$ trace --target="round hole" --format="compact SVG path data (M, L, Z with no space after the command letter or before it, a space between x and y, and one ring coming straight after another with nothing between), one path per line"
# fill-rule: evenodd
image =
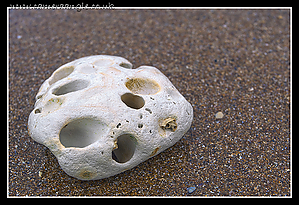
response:
M64 126L61 130L59 135L61 144L66 147L73 147L82 148L87 146L95 142L101 138L101 137L106 135L108 131L108 126L104 123L98 120L89 118L84 118L80 119L76 119L70 122Z
M141 97L130 93L126 93L121 96L121 100L129 107L135 109L139 109L143 107L145 103L144 99Z
M120 135L117 139L117 146L118 148L113 150L112 153L112 159L119 163L124 163L128 161L133 157L135 150L135 149L137 142L136 138L133 135L129 134L122 134L124 135Z
M36 114L41 113L41 110L39 109L37 109L33 112Z
M147 95L155 94L160 91L160 87L158 83L155 81L151 79L143 78L132 78L127 81L125 85L126 85L126 87L134 93L138 94L142 94Z

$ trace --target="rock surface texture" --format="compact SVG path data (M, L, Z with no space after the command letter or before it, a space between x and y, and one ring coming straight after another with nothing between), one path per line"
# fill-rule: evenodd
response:
M59 67L42 85L36 97L35 109L30 113L28 125L30 136L36 141L48 147L57 158L60 165L65 172L71 176L84 180L92 180L104 178L123 172L156 155L176 143L190 128L193 117L193 108L165 76L155 67L147 66L132 69L132 64L124 58L104 55L98 55L81 58Z

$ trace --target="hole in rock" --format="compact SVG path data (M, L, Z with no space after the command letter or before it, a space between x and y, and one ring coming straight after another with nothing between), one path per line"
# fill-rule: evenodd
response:
M108 126L104 123L98 120L90 118L84 118L80 119L76 119L70 122L61 129L59 136L61 144L66 147L73 147L82 148L87 146L95 142L103 136L107 134L108 130Z
M41 110L39 109L37 109L33 112L36 114L41 113Z
M155 94L160 91L160 88L159 84L155 81L151 79L143 78L133 78L129 80L125 83L126 87L134 93L138 94L142 94L146 95Z
M66 77L72 73L74 69L74 66L68 66L64 67L54 72L50 80L49 81L49 85L51 85L60 80Z
M120 66L124 68L132 69L132 65L127 63L122 63L118 66Z
M151 115L152 113L152 112L149 108L145 108L145 110L149 112Z
M85 80L75 80L70 82L66 84L65 84L57 89L53 91L53 94L57 95L57 96L66 94L72 92L78 91L83 89L86 88L89 84L89 82Z
M171 117L164 119L161 123L160 125L162 129L174 131L173 132L177 129L177 126L176 119L172 117Z
M41 99L43 96L43 94L39 94L41 95L37 95L36 98L37 99Z
M121 99L128 107L136 109L139 109L143 107L145 103L144 99L141 97L130 93L126 93L121 96Z
M136 138L133 135L129 134L122 134L124 135L120 135L117 139L117 142L118 148L113 150L112 153L112 157L116 162L120 163L124 163L128 161L133 157L135 150L135 149L137 142Z

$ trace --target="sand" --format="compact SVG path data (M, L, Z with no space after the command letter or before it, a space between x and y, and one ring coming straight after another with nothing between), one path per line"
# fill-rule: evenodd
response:
M9 196L290 196L290 10L215 10L134 10L36 10L9 10L9 108L8 192ZM162 153L123 173L105 179L93 181L81 181L69 176L62 170L53 154L44 146L33 141L28 135L27 124L29 114L34 107L35 97L42 82L50 76L53 71L63 64L81 57L102 54L122 56L132 62L135 68L142 65L151 65L160 69L193 106L194 112L194 119L190 129L179 142ZM214 116L218 112L222 112L223 116L220 120Z

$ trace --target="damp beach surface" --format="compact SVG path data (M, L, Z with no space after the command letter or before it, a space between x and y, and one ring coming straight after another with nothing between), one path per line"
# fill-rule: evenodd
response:
M118 10L19 10L9 10L9 87L8 174L8 196L15 196L290 196L290 30L290 9L254 10L250 9L242 10ZM179 91L191 104L194 110L194 118L190 130L173 146L130 170L105 179L90 181L82 181L67 175L60 167L54 155L44 146L33 141L28 134L27 127L29 113L33 110L36 95L40 86L59 66L81 57L99 54L116 55L128 59L135 68L144 65L155 66L165 74Z

